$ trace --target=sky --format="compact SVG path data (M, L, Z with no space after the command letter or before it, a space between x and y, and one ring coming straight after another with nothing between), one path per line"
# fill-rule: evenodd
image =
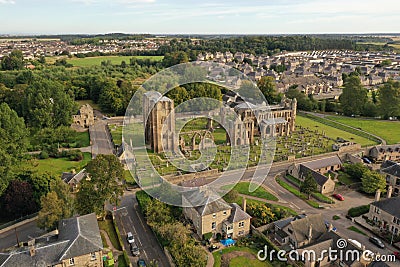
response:
M86 33L90 34L119 32L126 33L175 34L279 34L328 33L400 33L400 0L394 0L283 0L187 0L12 0L0 0L0 34L59 34Z

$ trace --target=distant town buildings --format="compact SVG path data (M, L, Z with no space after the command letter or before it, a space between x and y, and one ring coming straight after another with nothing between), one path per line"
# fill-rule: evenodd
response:
M360 75L361 83L365 86L373 86L381 84L392 78L398 77L400 73L400 56L394 53L366 52L326 50L328 51L297 52L285 53L269 56L247 54L240 52L233 54L229 52L223 53L218 52L214 54L210 53L203 53L198 55L197 59L201 61L211 60L220 63L226 64L243 72L250 78L255 81L259 80L264 76L269 76L274 78L277 83L277 90L282 93L288 92L289 88L295 87L306 95L314 95L316 99L338 98L341 93L341 88L344 83L342 75L357 71ZM382 66L381 63L386 60L390 60L391 65Z
M57 38L51 39L16 38L15 39L9 38L11 39L0 39L0 59L15 50L21 50L25 59L33 59L42 56L74 55L98 52L106 54L111 54L136 51L148 51L157 50L161 45L168 44L170 41L165 38L159 38L135 40L103 39L94 44L88 43L76 45L70 44Z

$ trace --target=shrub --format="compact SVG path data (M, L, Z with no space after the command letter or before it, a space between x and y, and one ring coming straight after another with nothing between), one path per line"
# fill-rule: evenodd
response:
M203 235L203 240L210 240L212 236L212 235L211 231L210 233L207 233Z
M361 206L352 208L348 211L348 215L351 217L358 217L365 214L369 212L370 206L368 205L363 205L365 206Z
M48 159L49 157L49 155L47 151L41 151L39 155L39 159Z

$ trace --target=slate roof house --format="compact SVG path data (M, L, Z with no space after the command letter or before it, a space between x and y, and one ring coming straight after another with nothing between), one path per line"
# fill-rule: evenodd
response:
M86 178L86 170L84 169L77 173L75 171L71 172L63 172L61 178L64 182L70 186L72 191L76 191L81 181Z
M282 249L289 251L295 250L296 251L300 261L302 261L306 267L323 266L331 266L335 265L342 266L366 266L368 262L363 262L361 256L362 248L358 248L349 242L347 246L341 249L337 247L338 240L347 238L342 237L333 231L333 227L331 224L327 227L320 213L309 215L302 214L275 222L274 223L275 240L281 245ZM348 252L355 251L361 258L354 257L355 258L349 257L340 259L340 257L334 258L329 258L329 253L321 253L324 251L329 251L329 247L334 250L343 251L343 256ZM314 258L312 253L309 257L304 251L312 251L316 253ZM303 259L302 255L306 255Z
M370 204L370 210L366 217L373 221L375 225L379 227L380 229L388 231L396 235L400 235L400 197L395 197L377 201Z
M63 220L59 223L59 234L54 238L47 239L43 241L37 240L33 246L26 247L7 253L0 253L0 267L30 266L45 267L49 266L60 267L69 266L102 267L102 251L103 247L96 216L93 212L92 214L86 215Z
M400 196L400 163L397 163L393 161L385 161L381 166L380 172L387 177L386 178L387 183L390 188L389 192L393 193L393 196ZM387 197L392 197L390 196L389 196Z
M333 192L335 188L335 184L333 180L328 177L330 172L334 172L342 168L342 163L341 159L337 156L333 156L328 158L311 161L299 164L295 164L291 165L288 169L288 173L299 180L304 181L305 177L310 173L318 185L318 191L323 194L327 194Z
M195 203L194 198L203 197L206 199L205 204L197 207L184 207L183 212L184 216L191 221L197 234L201 237L206 234L211 233L214 239L218 233L225 237L234 239L249 234L250 230L250 222L251 216L245 212L245 207L243 211L240 206L235 203L229 204L213 192L201 192L194 190L193 192L189 192L183 195L182 200L185 206L190 206L190 203Z

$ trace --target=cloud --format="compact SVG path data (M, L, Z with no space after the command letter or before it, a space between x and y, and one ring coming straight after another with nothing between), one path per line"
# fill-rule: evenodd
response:
M0 0L0 4L14 4L17 3L13 0Z

